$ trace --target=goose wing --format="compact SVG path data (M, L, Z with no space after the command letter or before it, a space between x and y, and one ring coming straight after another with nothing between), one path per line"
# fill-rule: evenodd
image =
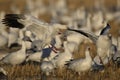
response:
M69 31L72 31L77 32L89 38L94 42L96 43L96 42L98 38L98 36L97 36L91 32L86 32L82 30L77 30L68 28Z
M6 14L3 20L2 21L4 25L5 23L5 25L10 27L15 28L23 29L31 31L31 32L41 39L42 34L46 33L46 31L47 33L49 29L48 29L50 25L51 27L51 25L44 22L40 20L29 14Z
M77 32L89 38L94 42L96 43L96 41L97 41L99 36L97 36L91 32L81 30L77 30L68 28L68 30ZM105 35L109 34L109 32L111 28L111 26L107 23L105 27L101 30L100 35Z
M24 19L24 15L20 14L6 14L4 18L5 19L2 19L3 24L5 24L5 25L10 27L17 28L21 29L25 27L24 26L22 23L18 22L19 19Z

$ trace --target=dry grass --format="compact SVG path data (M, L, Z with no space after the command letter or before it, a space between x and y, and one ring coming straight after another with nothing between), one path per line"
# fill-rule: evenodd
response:
M28 64L30 63L23 65L12 66L10 65L1 65L7 72L8 70L8 80L43 80L41 79L46 80L119 80L120 78L120 69L116 67L112 62L111 65L106 65L106 70L105 68L104 72L91 72L89 71L84 74L79 75L69 70L64 69L62 70L56 69L55 72L56 76L54 76L52 75L47 77L41 76L40 65ZM18 6L18 8L20 8L22 10L25 4L25 0L0 0L0 11L6 11L7 13L11 13L10 8L11 5L14 4ZM96 1L94 0L67 0L67 1L69 8L71 11L76 9L77 8L81 6L85 6L89 9L91 9L93 6L93 1ZM118 31L120 28L119 29L120 24L119 24L114 21L110 21L112 22L108 22L110 23L112 27L111 32L113 35L113 36L117 37L118 35ZM84 54L85 46L86 44L84 44L80 46L80 50L79 50L74 53L74 57L77 58L81 58L79 57L83 58L85 56ZM106 0L105 2L106 6L110 8L114 6L112 5L116 5L116 0ZM48 22L51 17L52 16L48 13L45 14L41 15L40 14L40 18ZM89 43L86 45L92 45L91 49L91 53L93 54L94 57L96 54L96 50L94 45L95 44ZM48 0L44 0L45 4L48 5Z
M8 71L8 77L9 79L7 80L40 80L44 78L47 78L43 80L55 80L53 79L57 80L55 79L60 80L74 80L72 79L77 80L119 80L120 78L120 69L116 67L117 66L111 64L109 67L107 65L106 67L104 71L105 72L93 72L89 71L81 74L82 75L79 75L76 73L69 70L63 69L62 70L56 69L55 72L56 76L51 75L46 77L44 77L44 75L41 76L40 66L38 65L28 64L24 64L26 65L11 66L9 65L5 66L4 64L3 68L4 66L4 69Z

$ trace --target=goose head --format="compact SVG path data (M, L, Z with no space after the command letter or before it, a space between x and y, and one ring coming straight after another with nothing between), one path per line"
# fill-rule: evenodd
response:
M86 47L85 53L88 52L89 52L89 56L91 57L92 61L96 55L95 54L93 51L92 47L89 45Z
M57 24L53 24L53 26L55 30L58 34L62 34L63 33L67 30L67 26L65 25Z
M111 26L107 23L106 27L102 29L102 32L101 30L100 35L105 35L109 33L111 28Z

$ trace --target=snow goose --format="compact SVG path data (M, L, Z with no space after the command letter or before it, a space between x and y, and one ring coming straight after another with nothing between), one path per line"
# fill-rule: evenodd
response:
M22 29L31 31L40 41L41 39L41 48L43 48L47 45L50 44L50 43L52 39L56 34L56 32L57 34L60 30L62 33L63 29L67 29L67 26L66 25L56 24L50 24L43 22L39 20L33 16L29 14L6 14L4 19L2 21L4 25L5 23L5 25L10 27ZM62 28L62 32L61 30Z
M8 64L17 65L15 64L20 64L25 60L26 56L26 49L24 41L20 41L22 42L22 48L19 50L15 52L10 53L4 57L2 58L4 59L1 59L2 62Z
M75 45L66 41L65 40L63 44L64 46L64 52L60 53L58 54L60 55L55 56L53 60L52 60L57 68L58 68L62 69L66 63L66 61L68 61L73 58L72 53L74 51L71 51L75 49L70 50L71 46L74 46ZM75 47L73 47L73 48L74 48Z
M51 61L42 61L41 65L40 66L42 73L48 76L51 74L49 73L54 73L55 66L54 65Z
M102 61L107 57L109 58L111 53L111 47L112 45L111 40L108 36L104 35L102 36L100 36L97 41L97 45L96 43L97 47L97 53L100 58ZM103 44L104 44L104 45L103 46Z
M28 55L27 59L26 57L26 62L29 61L42 62L40 61L44 60L48 61L49 59L49 57L52 51L52 47L46 46L45 48L41 50Z
M55 41L54 38L51 43L52 44L45 47L45 48L40 51L34 52L36 53L31 54L27 57L26 61L32 61L41 62L41 59L44 58L48 58L50 60L57 55L59 55L56 53L58 53L60 49L58 48L61 48L62 43L60 37L62 36L60 35L56 35L55 37Z
M104 27L100 34L100 36L96 36L95 34L87 32L81 31L83 30L77 30L69 29L67 30L74 31L80 33L89 38L96 44L97 48L97 53L101 60L100 59L101 63L106 57L109 57L111 49L112 42L111 39L111 35L109 35L109 31L111 28L109 24L107 24L105 28ZM104 44L104 45L103 46L103 44Z
M104 63L104 65L108 63L109 63L109 62L112 58L113 60L114 62L114 60L116 56L117 51L118 51L116 46L113 44L112 43L109 56L103 58L105 59L102 60L103 64L102 64L100 59L98 55L94 58L94 62L93 66L94 64L97 65L103 65ZM114 58L113 58L113 57L114 57Z
M70 61L68 61L66 65L68 66L68 69L70 69L74 71L79 73L80 74L82 72L86 71L90 69L92 65L92 58L89 51L90 51L90 47L89 49L88 45L85 51L85 58L81 59L78 59L74 60L74 59Z

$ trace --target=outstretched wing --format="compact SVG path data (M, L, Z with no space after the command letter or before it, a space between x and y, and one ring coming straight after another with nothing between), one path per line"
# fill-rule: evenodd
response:
M24 19L24 15L20 14L6 14L4 19L2 21L4 25L5 23L5 25L13 28L17 28L21 29L24 28L25 25L21 24L23 23L18 22L18 19Z
M13 28L17 28L21 29L25 28L25 29L30 31L38 37L41 38L42 34L46 33L48 30L48 26L50 26L50 25L42 21L41 21L33 16L29 14L6 14L4 19L2 21L4 25L5 23L5 25Z
M96 43L96 42L98 38L99 37L94 34L90 32L86 32L82 30L77 30L68 28L69 31L72 31L77 32L91 39L92 41Z

